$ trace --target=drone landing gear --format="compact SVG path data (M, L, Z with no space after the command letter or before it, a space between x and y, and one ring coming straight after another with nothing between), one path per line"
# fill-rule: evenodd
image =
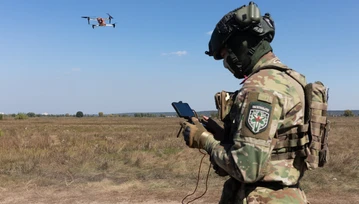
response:
M107 24L104 26L109 27L115 27L115 24Z
M99 25L94 25L93 23L92 28L94 29L96 27L103 26L107 27L111 27L115 28L116 24L115 23L113 24Z

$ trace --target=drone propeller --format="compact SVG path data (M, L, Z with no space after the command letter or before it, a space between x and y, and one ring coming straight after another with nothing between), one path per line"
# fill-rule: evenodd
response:
M108 12L107 14L109 17L109 22L111 25L111 19L113 19L113 18Z
M108 12L107 15L108 15L110 19L114 19L113 18Z
M86 16L82 16L82 18L86 18L88 22L89 25L90 23L90 17Z
M96 21L97 21L97 17L91 16L81 16L81 18L86 18L88 21L88 23L89 25L91 20Z

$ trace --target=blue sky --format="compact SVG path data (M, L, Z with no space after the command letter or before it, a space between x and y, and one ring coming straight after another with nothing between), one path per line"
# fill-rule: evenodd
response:
M0 46L0 63L1 87L0 112L8 113L27 112L61 114L69 113L74 114L80 110L87 114L97 113L150 112L172 111L171 102L181 100L188 103L196 110L214 110L215 106L213 97L215 93L222 90L233 91L240 88L240 80L235 79L222 65L222 61L216 61L203 53L208 49L209 33L226 12L248 3L247 1L189 0L176 1L164 0L135 0L131 1L115 0L98 1L88 0L63 0L59 1L41 0L12 0L0 2L1 31ZM256 0L262 13L270 12L276 24L276 35L272 44L275 54L287 65L306 75L308 83L319 79L330 88L329 110L359 109L359 90L357 59L359 55L357 37L359 29L356 14L359 9L359 2L354 0L338 1L331 0L303 1L290 1L278 0L274 1ZM105 17L107 12L114 17L113 22L117 22L116 28L109 27L92 29L81 16L87 15Z

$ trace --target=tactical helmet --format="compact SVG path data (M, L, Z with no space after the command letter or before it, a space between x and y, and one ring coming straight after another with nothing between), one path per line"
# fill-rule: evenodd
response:
M248 6L244 5L226 14L217 24L211 36L209 43L209 50L204 53L210 56L213 56L215 60L223 59L220 52L225 45L227 41L231 36L245 32L249 32L253 35L272 43L275 33L275 27L274 22L271 17L269 13L267 13L263 16L261 16L260 11L258 7L255 3L251 1Z

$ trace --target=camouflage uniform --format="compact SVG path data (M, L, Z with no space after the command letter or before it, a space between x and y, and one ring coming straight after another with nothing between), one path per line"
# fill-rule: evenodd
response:
M220 203L242 203L246 204L269 203L308 203L305 195L299 186L299 182L306 168L304 158L294 153L295 151L288 152L277 136L277 129L289 129L298 125L303 124L305 104L304 92L301 85L306 83L305 77L281 63L279 59L271 52L261 58L259 62L255 65L251 74L245 80L241 89L234 95L230 111L225 120L225 131L233 140L233 145L224 145L218 142L207 144L206 150L211 156L212 163L227 172L231 177L224 185ZM308 142L296 139L297 144ZM290 77L286 72L291 73Z

